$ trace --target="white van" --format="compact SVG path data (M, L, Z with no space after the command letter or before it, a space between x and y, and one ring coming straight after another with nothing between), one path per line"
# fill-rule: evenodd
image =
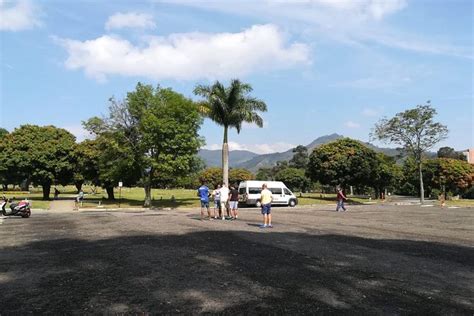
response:
M258 207L262 206L260 201L262 186L263 184L267 184L267 189L272 192L273 198L272 205L287 205L293 207L297 205L298 201L295 195L287 188L283 182L277 181L242 181L239 185L239 202L246 205L255 205Z

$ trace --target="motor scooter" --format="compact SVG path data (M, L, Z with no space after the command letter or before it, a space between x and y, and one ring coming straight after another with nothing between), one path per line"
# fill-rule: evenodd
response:
M8 199L4 196L3 197L1 202L0 200L0 205L2 214L5 216L20 216L24 218L26 218L30 217L31 213L31 206L30 202L26 199L21 201L17 203L13 203ZM6 206L10 201L10 210L8 211L6 210Z

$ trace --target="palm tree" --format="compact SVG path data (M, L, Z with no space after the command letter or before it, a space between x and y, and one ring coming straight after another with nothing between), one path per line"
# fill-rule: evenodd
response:
M197 85L194 90L195 94L204 97L206 100L200 103L200 108L202 113L216 123L224 127L224 132L222 153L223 182L228 186L229 157L228 138L228 128L235 128L239 134L243 123L255 123L258 127L263 127L263 119L259 116L258 111L263 112L267 111L267 106L263 101L250 96L249 93L253 90L250 84L243 83L234 78L226 89L218 80L211 86Z

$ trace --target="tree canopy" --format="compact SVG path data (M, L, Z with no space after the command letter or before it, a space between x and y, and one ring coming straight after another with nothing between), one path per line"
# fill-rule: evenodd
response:
M41 185L43 190L43 199L49 199L51 185L56 183L61 184L67 184L71 182L74 168L72 153L75 147L75 137L69 132L63 129L51 126L22 125L11 133L6 135L0 139L0 165L3 166L0 171L4 174L3 177L9 178L13 183L24 179L37 185Z
M151 202L151 186L156 183L168 181L187 174L195 166L197 150L203 145L203 140L198 134L202 119L197 107L193 101L171 90L139 83L134 91L128 93L126 99L118 101L113 98L110 99L109 111L108 116L102 119L96 117L89 120L83 124L88 130L98 136L99 147L105 150L101 162L102 166L100 176L101 182L108 186L107 182L112 179L115 183L121 180L131 183L136 182L142 184L145 190L145 206L149 206Z
M294 153L294 154L292 158L290 159L289 164L292 167L302 169L306 169L309 159L308 153L308 149L304 146L303 145L299 145L291 151Z
M204 99L199 106L201 113L216 123L224 128L222 156L222 161L223 183L229 184L229 162L228 131L229 128L235 128L239 134L244 122L253 123L260 127L263 127L263 120L259 113L267 111L267 106L263 101L251 96L252 88L250 84L244 83L237 79L233 79L227 88L217 80L212 86L202 85L197 85L194 90L195 94L203 97Z
M436 111L428 101L426 105L419 105L415 108L398 113L391 119L384 118L377 123L372 133L374 138L382 141L397 144L403 146L404 150L412 156L417 164L419 173L420 195L421 204L424 202L424 192L422 170L422 163L423 153L430 149L436 144L447 137L448 131L447 127L438 122L434 122L434 118Z
M321 184L346 187L352 185L363 185L372 186L374 178L376 174L377 162L377 157L375 151L365 146L359 142L348 138L344 138L333 142L322 145L312 151L310 156L308 166L307 173L313 181L319 181Z

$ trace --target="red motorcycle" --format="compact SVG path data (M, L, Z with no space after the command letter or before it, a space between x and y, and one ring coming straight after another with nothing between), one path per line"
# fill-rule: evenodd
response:
M1 209L4 216L20 216L24 218L26 218L30 217L31 213L31 205L29 201L27 200L23 200L17 203L13 203L8 199L4 196L0 204ZM10 210L8 211L7 212L6 207L7 203L10 203Z

